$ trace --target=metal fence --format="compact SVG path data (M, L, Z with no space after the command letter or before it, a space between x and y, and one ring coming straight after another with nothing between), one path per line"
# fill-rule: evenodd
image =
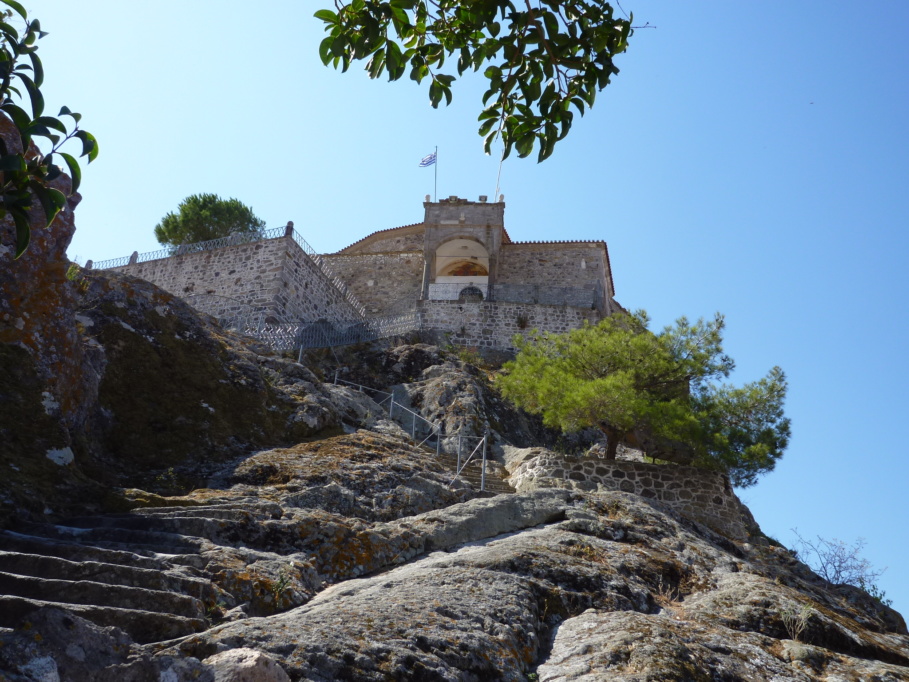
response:
M289 351L350 345L403 335L421 328L421 315L416 311L396 316L360 320L338 321L320 320L308 323L277 324L257 323L238 330L259 339L278 351Z

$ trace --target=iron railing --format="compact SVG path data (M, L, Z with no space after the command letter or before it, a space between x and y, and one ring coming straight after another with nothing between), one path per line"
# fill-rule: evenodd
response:
M332 321L326 319L304 323L275 324L256 322L238 330L269 344L275 351L295 351L307 349L333 347L363 343L403 335L421 328L421 318L419 312L414 311L401 315L379 318L369 318L362 320Z

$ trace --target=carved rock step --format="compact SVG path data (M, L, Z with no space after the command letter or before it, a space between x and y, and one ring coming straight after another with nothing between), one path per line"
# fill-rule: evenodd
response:
M201 601L190 596L177 593L81 580L73 581L32 577L0 572L0 594L34 599L49 600L60 603L105 606L114 606L130 609L155 612L168 613L191 618L202 618L205 614L205 608Z
M157 558L150 552L141 553L133 551L114 550L62 540L8 531L0 531L0 548L6 551L55 557L75 562L94 561L101 563L129 565L133 567L154 570L165 570L169 567L165 562Z
M251 515L258 518L268 518L277 519L282 517L284 512L279 504L272 502L265 502L252 498L242 498L234 502L219 504L203 505L194 507L190 506L155 507L135 509L128 514L118 515L116 516L145 516L164 517L177 516L181 517L196 516L208 518L239 519L247 517Z
M0 551L0 572L40 578L75 581L84 580L112 585L118 585L170 592L179 592L207 602L213 602L216 598L216 592L208 580L176 574L169 568L156 570L117 563L104 563L96 561L72 561L51 556Z
M0 596L0 627L13 628L37 609L43 607L55 607L64 609L102 626L111 626L118 627L127 632L134 641L141 644L172 639L203 631L209 626L206 620L198 618L190 618L169 614L114 607L64 603L12 596Z
M98 516L76 517L67 520L67 525L81 528L104 527L117 527L141 529L156 529L155 522L162 519L177 518L199 518L230 521L243 521L261 519L277 519L283 517L283 509L276 503L264 503L251 500L247 503L237 503L199 506L181 506L142 508L126 513Z
M69 526L45 524L23 524L18 528L25 532L53 539L105 548L135 552L142 551L153 553L170 555L192 553L198 553L206 543L202 539L174 533L148 530L112 527L84 528Z

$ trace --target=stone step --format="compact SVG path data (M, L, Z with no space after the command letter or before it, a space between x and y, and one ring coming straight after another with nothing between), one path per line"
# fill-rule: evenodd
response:
M245 514L252 514L261 518L280 519L284 514L282 507L276 502L266 502L252 498L244 498L238 501L215 504L209 504L192 507L142 507L131 511L128 515L157 516L203 516L210 519L225 518L235 518L238 512Z
M168 566L150 552L124 551L103 548L40 536L10 531L0 531L0 550L56 557L74 562L95 561L101 563L125 565L153 570L165 570Z
M463 469L459 477L472 485L475 489L479 490L482 482L482 460L471 460ZM485 481L485 490L489 492L514 494L515 490L502 479L500 475L496 473L488 466ZM457 470L458 461L455 455L440 453L438 462L454 475Z
M16 596L0 595L0 627L15 628L34 611L43 607L52 607L61 608L104 627L118 627L127 632L133 640L140 644L158 642L182 637L205 630L210 624L202 618L188 618L171 614L105 606L61 603L40 599L32 599Z
M120 564L104 563L93 561L72 561L51 556L0 551L0 572L40 578L64 580L87 580L92 582L173 592L180 592L209 603L216 599L216 592L209 580L176 574L171 570L155 570Z
M22 524L21 530L32 535L88 545L99 546L104 548L131 551L143 550L148 552L168 555L175 554L198 553L205 543L201 538L169 532L113 527L81 528L70 526L46 524Z
M108 584L84 580L75 581L32 577L0 572L0 594L31 599L55 601L59 603L117 607L134 610L172 614L189 618L203 618L205 613L205 606L200 600L180 593L126 586Z

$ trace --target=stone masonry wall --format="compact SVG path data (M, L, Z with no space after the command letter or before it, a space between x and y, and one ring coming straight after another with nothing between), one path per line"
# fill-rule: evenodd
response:
M497 282L503 284L535 284L548 286L594 288L598 280L605 284L607 277L605 270L605 256L603 246L594 242L574 244L507 244L502 246L498 262Z
M670 465L659 465L628 461L608 461L594 457L568 458L544 450L542 455L523 461L511 475L510 482L519 492L542 487L567 487L590 491L606 490L627 492L661 502L680 513L727 536L742 539L747 538L748 526L754 521L734 493L727 477L717 472L689 467Z
M323 256L331 268L345 283L351 291L365 307L369 316L382 316L405 310L413 309L420 297L423 274L423 262L422 251L417 252L411 251L402 253L355 254L335 254Z
M359 316L356 311L291 238L277 238L128 265L112 269L145 279L182 298L200 294L210 294L240 300L280 322L304 316L308 319L351 319Z
M387 237L377 235L361 246L348 247L352 252L361 253L383 253L409 251L422 251L424 240L423 229L421 225L419 231L405 233L405 229L391 234Z
M452 343L483 348L513 349L513 337L517 334L526 334L534 329L558 333L562 333L581 327L586 320L594 324L599 318L595 310L558 306L495 302L462 303L454 301L421 301L423 329L448 332Z

